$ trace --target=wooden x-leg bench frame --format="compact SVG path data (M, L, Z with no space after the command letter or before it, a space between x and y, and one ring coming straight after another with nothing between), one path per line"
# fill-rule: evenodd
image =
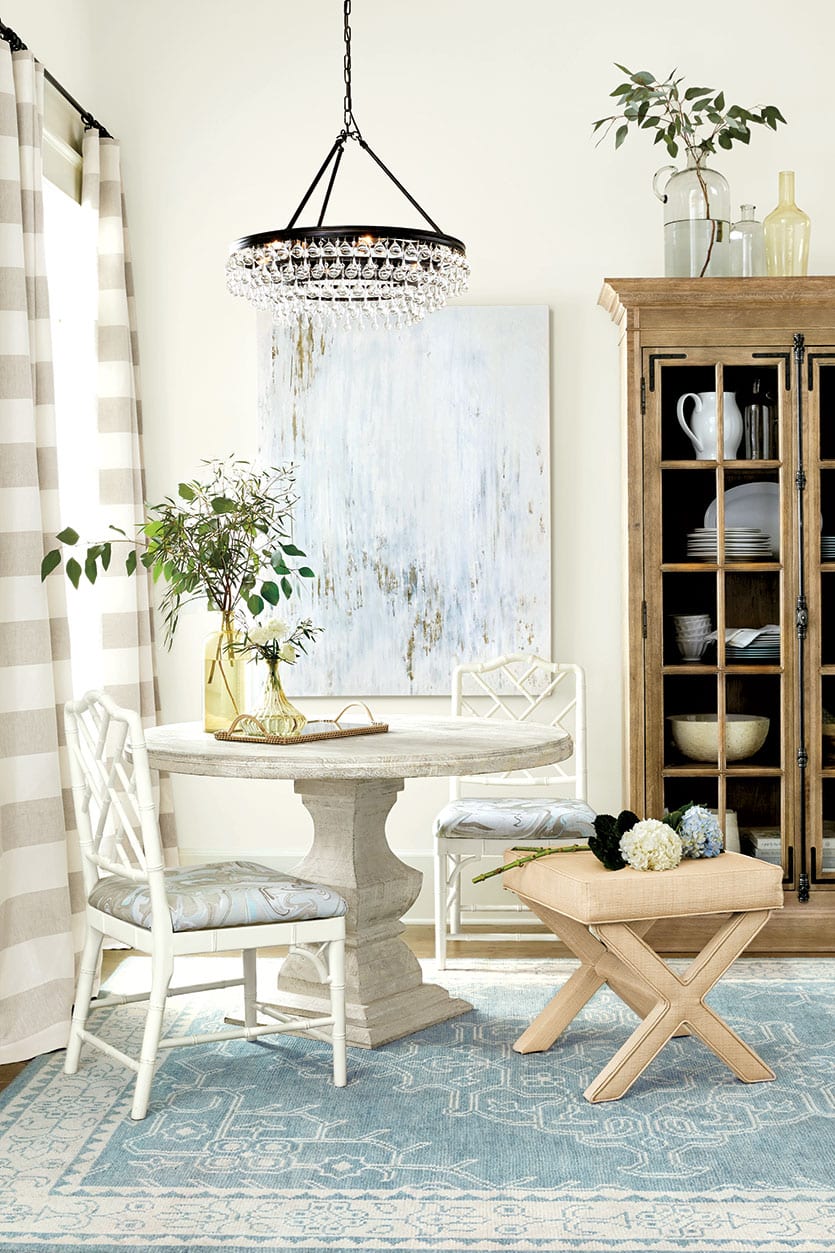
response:
M571 950L582 964L514 1044L517 1053L547 1051L604 982L643 1020L583 1094L592 1103L620 1099L672 1036L695 1034L746 1084L775 1079L772 1069L706 1004L704 997L765 924L779 898L779 879L772 873L760 881L762 908L750 908L757 892L739 900L745 908L729 913L715 909L709 888L717 883L716 871L706 871L702 882L689 868L681 877L682 903L691 902L689 913L717 913L717 931L682 974L675 973L643 938L657 917L587 922L560 912L556 906L542 902L542 888L565 888L574 912L599 913L607 891L614 891L589 861L569 867L567 858L589 858L590 854L561 854L506 873L505 882ZM590 874L598 905L581 896L579 906L572 886L564 878L577 870ZM638 871L603 872L629 876L616 886L624 912L630 911L630 885ZM745 865L730 868L744 872L752 866L755 879L763 864L740 858ZM635 884L634 909L641 910L641 896L648 884ZM539 890L534 897L522 889L529 885ZM641 877L656 878L650 871Z

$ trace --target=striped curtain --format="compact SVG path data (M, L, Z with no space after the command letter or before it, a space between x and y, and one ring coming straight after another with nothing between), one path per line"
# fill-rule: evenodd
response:
M98 284L97 350L98 364L97 391L100 513L103 520L132 535L144 516L145 485L141 445L141 404L139 396L139 369L132 274L118 141L101 137L97 130L87 130L83 142L82 203L95 217L97 228ZM123 561L115 557L106 575L98 581L102 598L102 681L110 697L119 704L140 711L146 727L161 721L154 647L154 629L149 575L126 576ZM170 782L166 775L160 776L158 804L162 840L167 864L176 864L176 840Z
M12 53L7 42L0 42L0 1063L18 1061L65 1045L73 992L73 933L69 886L78 879L68 864L68 832L74 825L60 709L70 693L69 642L63 581L56 578L41 584L39 573L45 538L60 528L48 297L43 250L41 145L43 118L43 73L27 50Z

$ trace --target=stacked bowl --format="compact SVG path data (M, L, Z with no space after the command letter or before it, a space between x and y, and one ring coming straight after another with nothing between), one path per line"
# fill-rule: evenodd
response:
M684 661L696 661L700 659L711 631L711 614L696 614L694 615L673 615L678 649Z

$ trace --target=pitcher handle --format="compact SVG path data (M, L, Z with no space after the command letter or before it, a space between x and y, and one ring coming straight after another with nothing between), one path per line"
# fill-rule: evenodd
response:
M679 399L677 403L677 415L679 424L691 441L697 452L700 453L704 451L704 447L702 443L687 424L684 417L684 404L689 399L694 400L694 405L693 414L698 413L702 408L702 403L698 394L692 393L685 393Z
M659 190L658 183L662 176L666 175L664 182L665 187L672 175L679 172L678 167L674 165L670 164L659 169L652 178L652 188L655 195L661 202L666 204L668 199L666 194L663 190Z

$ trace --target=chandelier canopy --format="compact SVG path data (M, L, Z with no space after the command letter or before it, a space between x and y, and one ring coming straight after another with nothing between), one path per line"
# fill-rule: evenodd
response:
M344 125L285 229L244 236L232 245L226 268L228 291L244 297L257 308L269 310L277 322L296 323L300 317L315 324L402 326L413 324L465 290L469 271L464 243L444 233L370 147L360 132L352 111L350 0L344 0ZM322 225L347 141L353 140L370 156L429 225L430 230L388 226L327 226ZM296 223L312 195L329 171L329 175L316 226L296 227Z

